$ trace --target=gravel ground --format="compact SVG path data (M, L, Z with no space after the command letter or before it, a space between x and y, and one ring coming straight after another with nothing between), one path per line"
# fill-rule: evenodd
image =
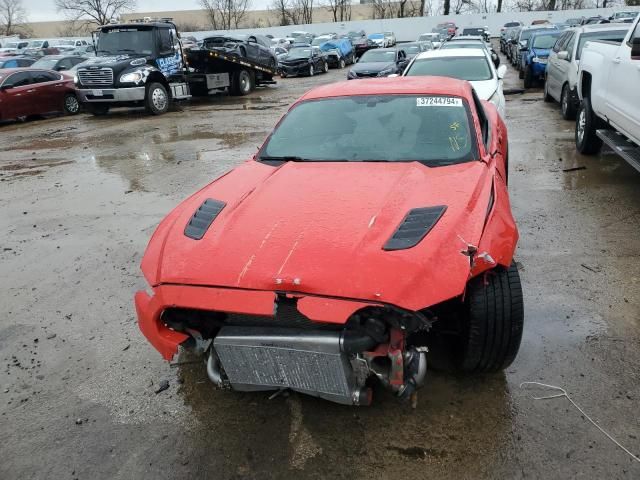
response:
M145 285L137 265L155 225L181 200L252 154L290 103L310 87L344 78L346 71L332 70L328 75L284 79L245 98L220 97L186 104L159 118L120 109L103 118L80 115L1 125L0 166L0 420L0 479L58 478L103 479L160 478L418 478L640 478L640 467L583 418L566 399L535 401L518 385L525 380L561 385L595 420L635 453L640 455L640 260L640 174L611 154L583 158L574 151L572 122L562 121L557 104L544 104L540 88L507 97L507 120L510 138L510 195L521 236L517 254L525 295L525 332L519 357L504 374L472 378L431 371L415 411L381 391L371 408L350 408L296 394L267 401L267 395L217 391L208 381L202 364L182 355L176 367L164 362L137 330L132 294ZM505 86L521 86L516 74L510 69ZM166 380L169 389L156 393Z

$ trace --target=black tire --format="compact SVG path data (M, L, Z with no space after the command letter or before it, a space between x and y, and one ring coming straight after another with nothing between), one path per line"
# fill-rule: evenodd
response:
M338 66L340 69L344 69L346 65L344 58L340 58Z
M63 103L63 108L65 113L69 115L75 115L79 113L80 109L80 105L76 95L72 93L69 93L64 96Z
M232 95L239 96L244 96L249 94L253 90L254 86L254 78L250 72L244 69L242 69L237 71L232 74L231 86L230 91Z
M524 79L525 75L524 71L522 69L518 68L518 73L519 79ZM525 88L527 88L526 86Z
M534 82L533 81L533 75L532 70L530 67L526 67L524 71L523 78L524 76L523 84L525 89L528 89L532 87Z
M544 102L548 103L552 103L554 100L554 99L548 92L548 83L547 79L545 79L544 84L544 91L543 96Z
M599 152L602 146L603 142L596 134L597 127L600 122L592 110L589 97L585 97L581 103L576 119L575 138L576 149L581 153L587 155L595 154Z
M166 113L168 111L170 103L170 98L166 88L163 84L157 82L153 82L147 85L144 103L145 103L145 109L150 113L154 115L158 115Z
M85 104L86 111L96 116L104 116L108 114L110 107L110 105L106 103L89 103Z
M308 76L313 77L315 73L314 66L312 63L309 67L309 69Z
M572 101L571 94L568 84L565 84L563 87L561 97L561 109L562 115L565 120L575 120L577 111L574 102Z
M463 324L458 364L461 370L469 373L496 372L504 369L510 365L516 357L522 338L524 314L522 289L519 274L514 263L508 269L500 268L488 272L470 281L465 296L466 317Z
M327 61L325 61L323 67L323 71L324 73L328 73L329 71L329 66Z

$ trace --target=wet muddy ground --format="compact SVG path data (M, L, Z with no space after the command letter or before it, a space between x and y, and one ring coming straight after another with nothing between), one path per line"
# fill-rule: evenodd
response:
M526 322L522 348L514 364L501 375L471 378L430 371L416 411L379 391L371 408L350 408L295 394L270 400L264 395L217 391L208 381L202 364L182 355L177 366L166 364L138 331L133 304L133 292L145 286L138 266L147 241L160 219L183 198L251 155L289 104L311 86L342 79L346 72L333 70L326 76L284 79L243 99L221 97L184 105L159 118L122 109L100 119L85 115L0 125L0 432L0 479L51 478L334 478L411 479L438 478L640 478L640 467L595 428L564 399L536 401L518 385L526 380L561 385L596 421L636 454L640 454L640 174L610 153L590 158L575 154L572 123L561 119L557 105L544 104L540 89L507 97L507 121L510 137L511 201L521 234L517 255L524 286ZM521 85L513 71L509 71L506 87ZM170 388L156 394L165 379Z

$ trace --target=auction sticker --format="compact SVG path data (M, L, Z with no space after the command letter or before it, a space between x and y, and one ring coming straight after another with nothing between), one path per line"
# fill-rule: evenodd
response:
M432 96L430 97L416 97L416 107L435 106L444 106L463 107L462 99L455 97Z

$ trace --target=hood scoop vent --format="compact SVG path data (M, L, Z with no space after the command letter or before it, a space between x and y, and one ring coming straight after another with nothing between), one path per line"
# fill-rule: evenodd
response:
M446 210L447 206L435 206L429 207L411 209L402 222L391 237L382 248L388 251L408 249L418 244L429 232L442 216Z
M212 199L206 199L196 211L191 218L184 231L184 235L195 240L201 240L210 226L217 216L227 204L224 202Z

